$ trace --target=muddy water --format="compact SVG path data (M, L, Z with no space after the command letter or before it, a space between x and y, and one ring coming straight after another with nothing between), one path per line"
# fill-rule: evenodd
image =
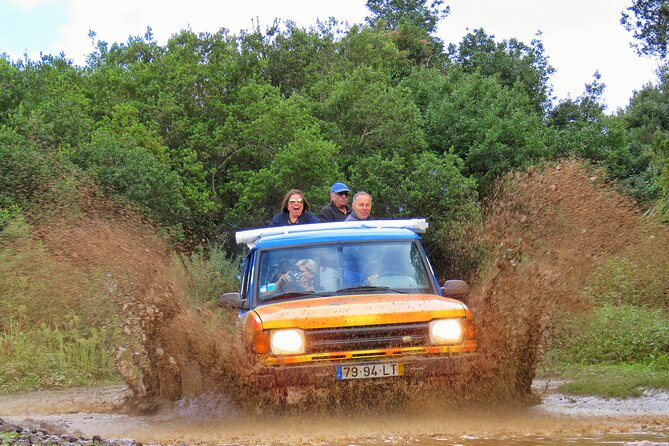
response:
M290 415L249 413L239 410L238 406L217 394L181 400L165 406L152 415L124 415L113 409L131 392L124 386L36 393L0 398L0 418L21 425L44 428L53 433L86 436L100 435L104 438L132 438L145 444L276 445L315 444L336 446L355 445L472 445L614 444L659 445L669 443L669 394L656 394L633 400L605 400L566 397L555 393L544 383L536 383L535 391L541 394L543 402L537 406L523 408L503 406L476 407L460 407L449 410L427 409L407 412L395 407L376 414L343 413L333 416L303 413Z
M655 244L669 240L665 231L645 222L634 205L574 163L563 163L542 173L531 171L510 178L488 204L481 242L488 246L493 258L472 286L471 304L476 318L482 360L473 368L470 381L466 383L467 405L450 405L445 394L429 399L401 386L383 390L389 395L379 398L373 388L344 395L330 391L287 414L273 405L273 398L259 395L246 379L247 359L240 349L229 319L189 300L188 274L152 230L132 216L111 211L97 200L83 201L79 220L45 220L36 232L60 263L79 269L102 269L108 273L110 296L122 305L127 343L116 348L116 366L127 385L127 397L116 410L107 395L94 398L101 406L89 402L60 403L41 405L33 399L24 409L0 410L0 416L24 418L29 412L56 427L112 437L131 437L146 443L269 444L552 444L557 441L584 444L650 442L645 445L666 442L667 413L623 410L595 413L602 401L562 399L531 389L541 351L542 336L555 311L584 311L590 304L579 292L600 258L623 253L652 236ZM658 261L665 261L669 250L660 251ZM542 398L541 405L527 406L526 402Z

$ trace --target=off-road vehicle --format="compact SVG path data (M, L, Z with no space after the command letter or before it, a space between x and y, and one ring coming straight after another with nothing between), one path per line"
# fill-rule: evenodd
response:
M453 279L439 285L417 234L424 232L428 225L424 219L328 223L256 229L236 233L237 242L248 244L250 251L244 262L240 293L227 293L221 296L220 304L238 309L240 328L256 369L252 373L261 388L300 386L328 386L345 380L376 379L378 383L386 380L421 379L453 373L458 364L476 351L477 343L471 312L463 301L468 292L467 283Z

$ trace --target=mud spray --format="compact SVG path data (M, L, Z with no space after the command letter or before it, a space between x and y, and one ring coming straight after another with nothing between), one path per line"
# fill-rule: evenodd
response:
M565 162L539 173L532 170L508 178L487 205L484 242L493 254L478 283L473 283L470 304L474 311L480 343L481 361L467 373L467 380L457 391L471 400L526 401L531 395L530 387L541 353L542 335L554 311L580 309L589 306L579 291L601 257L619 253L647 236L648 230L657 235L661 230L649 227L631 202L604 185L596 175L590 174L574 162ZM115 350L117 368L134 395L129 402L132 408L148 412L165 403L211 394L222 395L242 407L267 405L270 397L256 393L245 375L248 365L233 328L233 318L221 316L218 310L192 304L187 293L188 274L152 229L133 215L117 210L112 206L85 194L77 214L57 215L40 223L38 234L52 254L74 268L106 271L109 278L110 295L123 308L126 343ZM378 408L379 388L348 384L309 396L307 400L326 402L326 406L347 406L352 401L371 401ZM452 389L441 394L402 385L382 389L389 407L400 399L407 408L406 401L419 395L432 395L442 402Z

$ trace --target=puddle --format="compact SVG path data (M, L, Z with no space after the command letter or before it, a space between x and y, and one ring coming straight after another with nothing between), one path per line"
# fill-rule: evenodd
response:
M313 415L306 413L291 415L250 413L241 411L220 396L208 395L178 401L155 414L137 416L115 413L113 409L128 391L122 385L95 389L77 389L54 392L38 392L22 395L0 397L0 419L23 426L39 427L58 435L68 434L90 438L96 434L104 438L128 438L147 444L253 445L261 444L278 445L312 444L330 446L369 445L523 445L572 444L669 445L669 394L660 392L625 400L584 397L575 398L553 393L543 394L541 404L527 408L505 407L462 407L451 411L428 408L409 414L391 410L373 415L345 414L335 416ZM535 382L535 388L545 388L545 382Z

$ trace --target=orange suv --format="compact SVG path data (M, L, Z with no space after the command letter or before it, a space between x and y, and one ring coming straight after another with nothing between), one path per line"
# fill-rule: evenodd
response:
M250 354L254 356L255 369L253 375L261 388L300 386L328 386L342 381L363 379L388 380L416 379L453 373L456 366L473 355L478 347L471 312L463 301L468 292L466 282L451 279L440 287L418 236L429 226L423 219L404 220L342 222L267 228L237 232L237 241L248 245L250 250L244 263L240 292L222 294L220 304L238 310L240 326Z

